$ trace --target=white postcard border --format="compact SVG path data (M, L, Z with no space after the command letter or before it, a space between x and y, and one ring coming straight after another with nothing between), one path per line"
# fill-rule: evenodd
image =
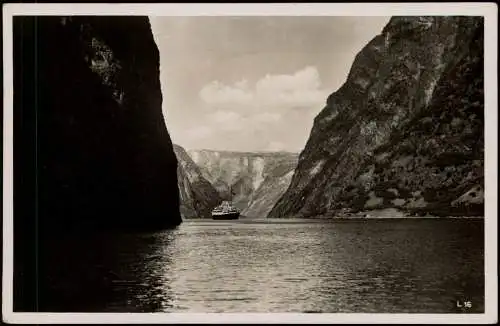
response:
M38 324L55 323L256 323L401 323L409 324L420 323L457 323L461 324L494 323L498 321L498 308L497 233L497 135L498 131L497 64L497 43L498 11L495 3L471 3L282 3L222 4L218 3L188 4L80 4L69 3L49 4L34 3L8 4L3 6L3 26L4 48L3 52L4 86L4 98L3 217L3 236L2 309L3 321L7 323L34 323ZM305 314L285 313L243 314L165 313L19 313L13 312L13 158L13 61L12 18L16 15L131 15L164 16L254 16L258 15L277 16L359 16L472 15L485 17L485 154L485 314Z

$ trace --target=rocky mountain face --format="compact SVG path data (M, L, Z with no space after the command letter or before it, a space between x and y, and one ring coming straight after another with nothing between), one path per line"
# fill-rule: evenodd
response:
M262 183L251 195L247 205L242 212L242 216L255 217L266 217L280 197L283 195L289 186L291 181L296 163L293 165L282 165L275 168L267 175Z
M57 243L58 237L70 230L90 232L106 229L155 230L175 226L181 223L177 182L177 162L162 113L162 99L159 76L159 55L147 17L58 16L14 17L14 134L15 142L14 159L16 163L14 195L16 264L16 307L33 311L35 294L28 292L33 289L35 277L30 277L37 259L38 279L49 279L53 276L44 268L58 263L55 254L66 250L69 257L73 250ZM40 287L38 293L38 309L46 309L61 294L53 289ZM84 297L85 293L75 291L74 295ZM48 249L48 239L55 245Z
M289 185L293 171L297 165L298 155L294 153L279 152L275 153L258 153L200 150L189 150L189 154L195 163L199 166L203 177L211 183L221 195L222 199L230 199L230 188L233 193L232 199L235 206L242 210L242 215L252 217L265 217L278 198L282 195Z
M181 146L174 144L174 151L178 160L178 166L177 170L180 199L180 210L182 218L211 218L211 210L222 201L217 190L203 176L199 168L187 153Z
M326 106L315 119L312 131L305 148L300 155L298 166L288 189L273 208L268 217L338 216L382 209L396 210L406 215L427 214L442 216L484 215L484 133L483 56L483 21L481 17L449 17L393 17L381 33L365 46L356 57L345 84L328 98Z

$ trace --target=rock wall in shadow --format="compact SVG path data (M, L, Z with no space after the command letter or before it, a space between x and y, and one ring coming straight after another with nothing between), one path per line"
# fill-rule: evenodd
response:
M44 246L46 240L67 232L105 230L157 230L176 226L181 222L177 184L177 162L161 111L162 99L159 77L159 55L147 17L60 16L14 17L14 148L15 183L14 187L15 275L15 308L27 311L35 311L43 306L44 296L57 295L43 287L45 264L51 254Z

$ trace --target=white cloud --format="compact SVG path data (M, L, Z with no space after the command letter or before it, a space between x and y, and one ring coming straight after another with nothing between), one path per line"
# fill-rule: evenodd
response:
M208 115L206 120L207 124L211 125L213 129L220 131L230 131L243 130L254 131L266 129L268 124L276 123L282 119L281 115L277 113L271 113L267 112L259 113L245 117L236 112L224 110L218 110Z
M266 150L271 151L280 151L284 149L285 145L281 142L275 141L270 141L268 145L266 149Z
M229 104L248 103L252 101L253 97L252 93L247 91L245 82L241 82L237 83L233 86L227 86L217 81L213 81L202 88L200 92L200 97L205 103L214 105Z
M200 130L192 131L189 136L192 142L203 143L209 140L227 143L232 143L243 148L266 148L270 151L293 150L308 138L309 128L303 127L296 128L304 123L312 126L312 118L324 107L329 91L322 89L319 73L315 67L306 67L289 75L266 75L253 83L243 79L230 85L226 85L218 81L214 81L204 86L199 93L204 114L202 119L205 127ZM210 134L207 129L211 130Z
M231 111L227 111L219 110L211 114L211 119L215 122L224 124L225 123L235 123L242 118L241 117L238 113L236 113Z
M227 85L214 81L206 85L201 89L199 94L202 101L210 108L220 108L255 113L260 111L273 112L279 112L284 111L293 107L301 107L317 111L325 102L329 92L325 90L321 89L321 82L319 74L315 67L310 66L289 75L267 75L257 81L251 86L247 80L242 80L231 85Z
M273 113L265 112L264 113L260 113L253 116L253 118L256 122L263 123L276 122L281 120L281 115L277 113Z
M237 130L244 127L246 124L246 119L239 114L235 112L222 110L218 110L213 113L209 114L207 122L212 124L217 130L221 130L230 131Z
M202 139L209 136L213 134L213 130L210 127L206 126L199 126L201 127L197 127L189 129L185 132L185 135L191 140L193 140Z
M318 89L321 83L317 69L314 67L309 66L291 75L267 75L256 83L255 90L256 88L257 93L265 93L272 92L277 93L290 91L291 92L298 91L296 90L302 91L314 89Z

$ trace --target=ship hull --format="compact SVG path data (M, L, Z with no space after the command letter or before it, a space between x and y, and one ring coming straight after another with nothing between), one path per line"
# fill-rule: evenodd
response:
M235 220L239 218L240 214L240 213L223 213L219 214L212 214L212 219L215 220Z

